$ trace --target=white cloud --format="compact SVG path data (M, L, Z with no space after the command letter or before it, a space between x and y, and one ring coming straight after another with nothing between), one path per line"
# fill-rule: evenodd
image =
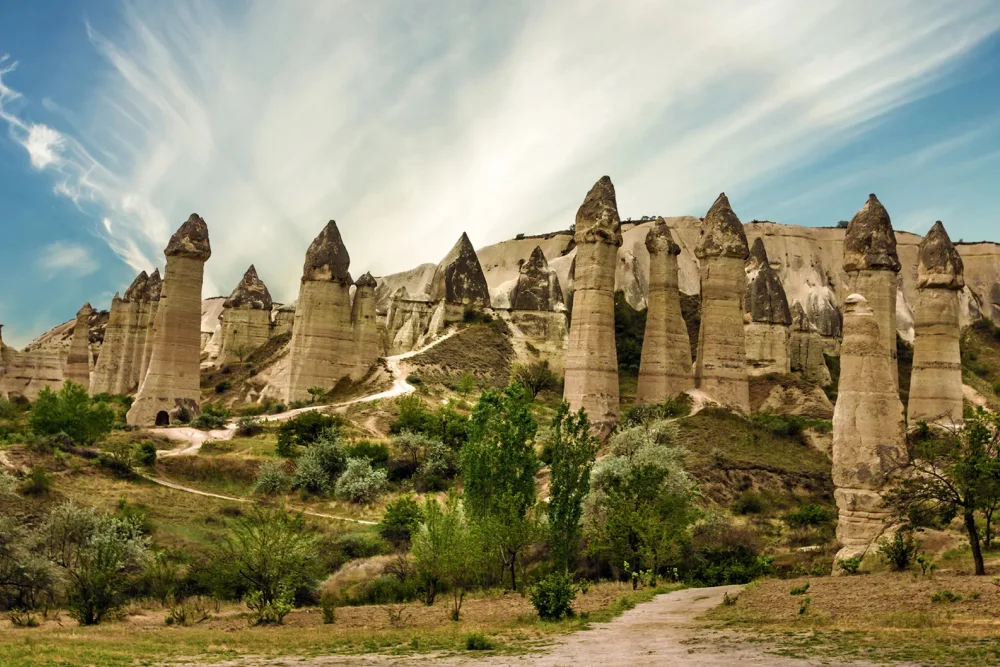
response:
M58 175L57 191L95 212L95 230L134 268L149 268L175 227L195 210L208 220L213 246L205 291L225 294L253 261L279 300L295 298L304 249L329 218L337 219L353 259L352 272L388 272L439 259L464 229L478 246L516 234L567 226L588 187L605 172L615 180L623 214L703 212L721 189L742 191L799 161L834 149L894 109L936 89L967 53L1000 28L1000 10L990 2L767 0L760 2L570 2L530 0L514 3L281 3L261 0L243 4L240 16L223 16L215 4L196 2L127 5L125 31L110 37L87 25L92 41L108 62L112 74L86 107L68 110L82 128L31 160ZM22 145L27 121L10 111L17 94L4 88L0 70L0 113Z
M80 277L91 274L98 270L99 265L86 247L72 243L59 241L48 245L44 248L38 260L38 265L47 278L63 277L67 276Z

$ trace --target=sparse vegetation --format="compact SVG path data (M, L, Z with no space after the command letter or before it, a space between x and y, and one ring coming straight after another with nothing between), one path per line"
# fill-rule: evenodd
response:
M46 387L42 389L29 414L29 424L34 433L40 435L53 435L65 434L76 444L90 446L110 432L115 421L115 412L104 402L93 402L83 386L67 381L57 393Z

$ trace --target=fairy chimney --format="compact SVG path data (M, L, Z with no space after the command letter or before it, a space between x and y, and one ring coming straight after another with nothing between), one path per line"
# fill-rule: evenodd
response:
M874 194L870 194L866 203L853 217L847 228L844 245L844 269L848 276L848 293L864 295L873 311L879 326L881 345L893 369L893 384L898 388L898 376L896 342L896 306L901 264L897 253L896 240L888 212Z
M350 258L335 221L331 220L311 244L306 253L289 350L289 368L281 399L288 403L309 398L309 388L319 387L329 391L340 380L355 371L352 359L354 337L351 325L351 306L350 289L352 281L349 271Z
M183 411L193 417L200 414L201 297L205 262L211 257L211 250L207 225L197 214L192 214L171 238L165 250L166 262L159 305L152 331L152 346L149 366L132 406L127 415L127 422L132 425L164 425L174 422Z
M678 282L678 257L681 251L662 216L652 226L646 236L645 245L649 253L649 280L647 313L636 396L636 403L656 403L694 388L689 334L681 312Z
M94 312L89 303L85 303L77 313L66 363L65 378L88 389L90 385L90 364L91 360L89 340L90 331L89 322Z
M572 410L585 409L596 432L607 435L617 422L619 406L618 368L615 341L614 316L614 283L618 249L623 242L614 186L609 176L603 176L589 191L576 216L575 241L577 250L574 283L573 311L566 360L564 395Z
M352 306L351 321L354 338L354 349L353 353L354 367L351 377L360 377L365 375L383 354L383 348L381 336L377 324L375 290L377 286L377 282L371 274L366 272L355 283L355 293Z
M221 332L221 341L218 362L220 366L246 361L248 356L267 342L271 329L271 312L273 305L272 299L266 286L258 276L255 268L252 264L224 304L220 318Z
M123 318L126 305L116 292L112 300L103 340L97 361L95 365L90 385L90 393L94 395L105 393L113 393L115 380L119 369L123 352L124 340Z
M135 349L137 354L141 351L139 370L137 377L139 384L145 378L148 368L152 352L153 340L153 327L155 323L162 291L163 281L158 269L154 269L145 287L142 298L148 305L148 314L145 318L145 329L139 329L137 343Z
M137 346L141 345L142 333L140 323L141 311L143 296L150 277L142 270L126 290L122 298L121 308L121 331L122 343L109 392L118 395L127 395L137 388L136 378L137 374L133 366L133 360Z
M511 295L511 309L523 311L565 311L565 305L561 286L556 271L550 267L540 246L536 246L532 252L528 260L521 265L518 277Z
M746 413L750 411L749 387L743 322L746 282L745 263L749 253L747 241L742 224L732 209L726 195L721 193L702 221L699 241L695 251L700 266L702 310L695 378L696 386L724 406Z
M430 298L433 303L442 301L447 305L445 322L459 321L463 318L465 310L482 310L491 306L489 288L477 254L467 234L463 232L459 240L439 264L432 277L430 285Z
M790 373L789 347L791 316L786 294L778 275L770 265L763 240L759 236L753 244L746 267L747 284L745 296L745 308L750 320L745 327L745 341L750 375L785 374Z
M863 296L855 294L846 298L840 380L833 422L832 472L839 515L837 537L842 547L834 562L857 556L866 559L873 554L876 542L886 529L890 516L881 496L890 483L890 475L905 459L905 430L902 404L893 379L896 367L885 353L877 316Z
M789 354L790 370L798 374L806 381L824 387L830 384L832 379L824 354L825 346L824 340L818 330L810 321L803 307L799 302L795 300L790 310L792 324L790 334Z
M965 285L963 261L951 241L942 223L937 221L919 245L918 264L917 297L915 311L913 362L908 408L908 420L910 428L921 422L953 428L963 423L963 389L960 346L960 294Z

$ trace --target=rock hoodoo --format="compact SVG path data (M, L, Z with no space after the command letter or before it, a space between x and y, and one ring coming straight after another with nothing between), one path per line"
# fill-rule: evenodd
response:
M636 403L656 403L694 388L690 340L687 327L681 313L677 258L681 251L664 220L660 217L646 235L645 244L650 256L647 316L636 395Z
M618 370L614 326L614 284L618 248L623 242L614 186L608 176L604 176L591 188L576 215L575 239L577 252L574 279L573 316L570 327L566 363L564 395L573 410L585 409L595 430L606 433L617 423L619 404Z
M866 298L878 321L881 344L893 367L894 385L898 387L898 371L896 359L896 320L897 296L901 266L897 251L896 239L888 212L875 195L871 194L863 207L854 215L847 228L844 244L844 269L848 276L848 294L861 294Z
M382 338L377 323L375 290L378 283L371 274L366 272L355 283L355 293L352 306L351 320L354 336L353 365L352 377L357 378L364 376L383 353Z
M905 460L905 429L902 405L893 378L896 371L891 359L885 354L877 317L862 295L848 296L845 304L844 329L838 397L833 418L833 479L839 514L837 537L842 547L836 559L871 555L875 542L888 527L889 514L883 504L881 494L889 484L891 472Z
M124 346L124 321L126 304L116 292L112 300L108 322L105 329L104 339L92 377L90 385L90 393L94 395L105 393L114 393L115 383L122 358Z
M350 295L351 277L349 272L350 258L335 221L331 220L311 244L306 254L289 349L289 368L280 399L288 403L309 398L309 388L320 387L326 390L332 389L338 381L355 371L352 361L354 338L351 323L352 305Z
M90 332L90 319L94 312L89 303L85 303L77 313L67 360L65 374L66 379L89 389L90 383L90 371L91 359L89 338Z
M139 355L139 364L137 382L141 383L146 375L151 358L153 342L153 328L159 308L163 282L159 271L157 268L150 276L143 292L142 298L147 305L144 311L149 313L139 321L145 320L145 328L139 327L137 331L138 340L135 347L133 359Z
M745 262L750 252L742 224L732 209L726 196L722 192L709 210L701 225L699 240L695 252L700 264L702 310L695 378L696 386L724 406L746 413L750 412L749 386L744 331L744 300L746 288Z
M501 317L507 320L515 352L519 360L528 364L540 361L546 362L557 375L564 371L568 334L566 307L562 287L556 271L549 264L541 246L535 246L529 258L521 263L515 283L510 293L511 309L508 316L504 311L499 311Z
M128 423L134 425L171 424L183 410L194 417L200 414L201 295L205 262L211 257L207 224L199 215L193 213L171 238L165 250L166 262L161 293L152 334L152 344L149 366L127 417ZM133 360L137 354L133 349Z
M792 323L790 334L789 354L790 370L798 374L806 381L825 387L831 383L832 379L824 354L826 347L824 341L816 327L811 323L802 305L797 301L792 304L790 311Z
M245 273L242 279L225 302L220 320L221 328L221 343L217 362L220 366L245 361L250 354L266 343L270 336L271 328L271 312L273 304L270 294L266 286L258 276L255 268L252 264Z
M549 311L566 310L562 291L558 276L554 270L550 268L541 247L536 246L528 260L521 265L516 284L511 295L511 309L529 311Z
M144 318L147 310L144 306L145 294L149 279L145 271L142 271L125 292L122 299L121 330L122 342L118 362L115 366L115 374L109 393L123 395L130 393L137 388L139 378L138 369L134 365L134 359L138 348L142 347L145 333L140 321Z
M938 220L920 243L918 262L918 293L915 311L913 366L908 406L908 421L911 429L920 421L947 427L954 427L963 423L963 397L960 344L960 293L965 286L963 262L942 223Z
M435 303L443 301L448 307L447 322L461 320L465 309L479 310L491 307L489 289L481 264L467 234L463 232L459 240L439 264L432 277L430 287L430 300Z
M745 340L750 375L762 375L773 373L784 374L790 372L789 345L791 315L786 294L779 277L770 264L762 237L758 237L753 244L746 267L747 284L745 298L745 307L750 320L745 326Z

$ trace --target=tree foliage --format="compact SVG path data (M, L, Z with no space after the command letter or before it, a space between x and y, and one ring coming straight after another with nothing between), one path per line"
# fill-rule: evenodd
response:
M449 590L452 596L452 620L458 621L465 593L479 581L481 574L481 549L474 532L467 521L459 497L452 492L448 497L443 507L433 498L428 498L423 509L424 521L413 537L412 552L417 573L426 590L425 602L429 605L433 603L438 591L443 588Z
M67 434L76 444L89 446L110 432L115 420L114 410L105 403L91 401L86 388L68 380L58 392L53 392L48 386L42 389L29 414L29 423L35 434L48 435Z
M526 388L531 394L535 398L542 390L552 390L558 387L558 378L550 368L547 359L527 364L515 364L511 374L511 380Z
M548 507L548 522L550 534L550 548L554 567L571 571L575 569L580 545L583 502L590 488L590 476L599 440L591 434L589 421L583 407L575 414L570 412L568 403L562 401L553 419L549 447L551 458L550 500Z

